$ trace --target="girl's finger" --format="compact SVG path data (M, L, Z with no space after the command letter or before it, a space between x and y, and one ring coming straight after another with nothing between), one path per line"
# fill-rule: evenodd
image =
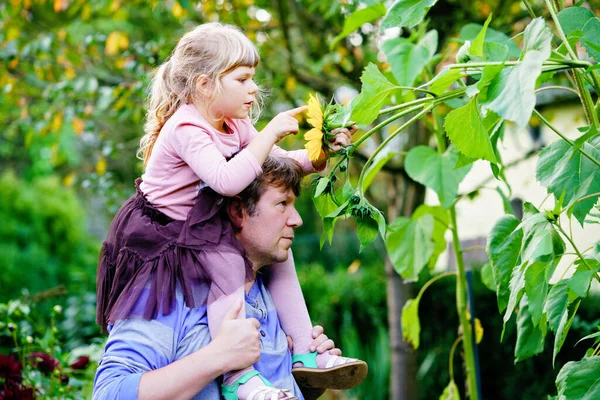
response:
M308 108L308 106L302 106L284 112L284 113L293 117L307 110Z

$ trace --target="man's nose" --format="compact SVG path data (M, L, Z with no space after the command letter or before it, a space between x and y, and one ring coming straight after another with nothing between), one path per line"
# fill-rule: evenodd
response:
M300 227L303 223L302 218L294 206L290 211L291 214L288 219L288 225L294 228Z

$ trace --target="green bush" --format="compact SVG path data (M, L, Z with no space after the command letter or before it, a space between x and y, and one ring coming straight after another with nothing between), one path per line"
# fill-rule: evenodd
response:
M0 185L2 192L0 200L0 264L2 266L0 276L0 302L20 296L24 291L34 293L60 285L65 285L70 292L80 292L93 290L95 283L95 270L99 248L99 242L86 234L85 212L74 191L61 184L57 177L36 178L30 182L20 179L10 172L5 172L0 177Z

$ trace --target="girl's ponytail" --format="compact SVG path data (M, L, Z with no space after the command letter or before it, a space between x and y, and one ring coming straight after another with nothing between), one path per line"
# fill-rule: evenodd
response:
M157 70L152 80L151 87L150 102L144 127L145 134L140 141L140 147L137 153L137 157L143 160L146 166L161 129L165 123L174 113L182 103L181 99L173 89L171 83L171 72L172 64L171 60L167 60Z

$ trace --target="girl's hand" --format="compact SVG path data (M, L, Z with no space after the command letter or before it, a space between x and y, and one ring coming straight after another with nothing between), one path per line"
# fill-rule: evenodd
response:
M272 135L276 144L280 140L289 135L298 133L299 129L299 123L295 116L304 112L309 107L305 106L301 106L281 113L274 117L260 133L264 135Z
M358 125L354 125L349 128L340 128L332 130L331 133L336 135L329 140L329 148L335 153L341 150L350 145L352 141L352 137L358 129Z

